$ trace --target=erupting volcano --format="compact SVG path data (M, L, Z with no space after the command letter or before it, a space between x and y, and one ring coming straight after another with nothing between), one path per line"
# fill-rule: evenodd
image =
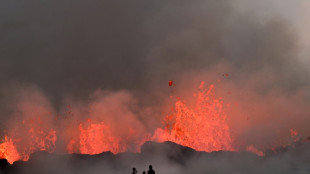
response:
M125 124L127 131L126 138L120 136L112 131L118 128L111 128L111 126L103 122L93 123L90 117L84 124L80 123L78 127L79 133L79 137L75 137L70 140L67 146L67 153L96 154L108 151L115 153L130 151L140 151L140 146L149 140L161 142L166 141L171 141L182 145L187 146L199 151L208 151L206 152L225 150L233 151L232 144L232 140L228 125L226 122L226 115L223 109L224 102L222 98L216 96L214 85L210 85L208 89L203 86L205 82L201 82L198 92L194 94L196 101L194 108L190 108L180 97L176 97L174 105L171 113L164 118L164 124L162 128L157 128L154 134L145 132L143 138L136 137L135 129L129 125ZM13 131L6 135L0 146L0 158L5 158L11 163L17 160L28 160L30 154L36 151L46 151L53 153L55 149L55 145L57 134L55 130L47 128L39 117L34 118L28 122L24 121L15 127L23 127L26 132L22 131L22 134L18 135L18 131L16 136ZM78 146L78 150L73 148Z
M219 97L215 95L215 86L211 84L209 88L205 89L204 84L206 82L201 82L198 93L193 95L197 98L194 108L190 108L187 104L178 97L176 97L175 107L173 109L172 114L166 116L165 119L166 125L164 129L158 128L152 138L152 140L163 142L164 141L171 141L194 149L200 151L205 151L207 152L225 150L233 150L232 145L232 139L228 124L226 122L226 115L222 108L223 108L224 101Z
M19 122L15 125L17 129L22 129L23 134L16 130L12 130L8 135L7 134L0 145L0 158L4 158L8 160L8 162L12 164L14 161L21 160L27 161L29 159L29 155L37 151L47 151L51 153L56 149L55 143L57 138L56 135L56 131L45 126L45 124L40 120L40 116L32 120Z
M28 0L24 1L0 1L0 173L17 174L41 173L78 174L98 174L103 172L117 174L128 173L135 167L139 174L146 170L144 166L153 165L157 172L164 174L208 173L212 174L251 173L310 173L309 163L310 107L310 47L309 0L227 0L157 0L153 1L137 0L101 1L75 0Z

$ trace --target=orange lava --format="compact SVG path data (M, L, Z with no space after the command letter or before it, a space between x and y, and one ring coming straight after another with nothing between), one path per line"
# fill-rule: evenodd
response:
M157 128L153 134L137 130L129 124L124 123L123 131L117 132L119 128L111 122L108 124L104 121L96 119L88 118L84 123L80 123L74 126L73 130L69 129L70 139L68 138L66 149L67 153L98 154L107 151L114 153L129 151L139 152L141 146L144 142L149 140L161 142L166 141L171 141L182 145L187 146L199 151L215 151L224 150L233 151L232 144L232 139L229 126L226 122L226 115L224 111L224 103L222 98L216 96L214 85L210 85L208 89L204 87L204 82L201 82L198 92L195 95L196 101L195 105L191 107L179 97L177 97L173 107L172 113L166 116L162 128ZM30 154L36 151L43 151L54 152L56 148L56 132L51 125L46 123L38 117L22 122L21 126L17 126L19 131L11 133L2 140L0 144L0 158L5 158L11 163L17 160L28 160ZM173 86L172 81L169 81L169 86ZM253 147L249 149L253 151Z
M4 139L3 143L0 144L0 159L4 159L3 158L7 159L7 161L11 164L15 161L19 160L21 158L20 155L17 150L16 147L13 142L12 139L8 139L5 135L5 139Z
M149 140L149 134L145 134L144 136L138 136L136 132L133 128L128 127L128 130L125 135L120 135L115 132L111 131L111 127L104 122L92 123L87 121L87 122L83 124L79 124L79 137L72 139L68 142L67 149L66 147L68 153L92 154L98 154L103 152L110 151L115 154L122 152L130 151L132 152L136 152L140 151L140 148L143 143Z
M152 139L153 140L161 142L166 141L170 141L186 146L190 147L199 151L206 151L233 150L232 145L232 139L230 133L228 124L226 122L226 115L223 110L223 102L221 98L216 97L214 85L212 85L207 89L204 88L204 82L201 83L198 94L196 94L196 104L192 109L183 101L177 98L177 99L173 113L171 115L167 115L165 119L166 125L165 129L159 128L156 131Z
M121 138L114 136L109 127L102 122L103 123L93 124L89 125L85 130L81 124L80 125L79 127L80 131L80 153L83 154L98 154L106 151L110 151L113 153L117 153L126 151L127 148L125 143L122 143L122 142Z
M8 160L11 164L18 160L28 161L30 154L36 151L43 151L54 152L56 145L55 146L56 138L56 131L52 129L46 128L42 122L36 122L32 120L25 125L25 121L21 122L24 123L18 127L23 128L27 126L32 126L26 131L22 131L20 130L16 132L12 131L10 136L5 136L4 140L0 144L0 159L4 158Z

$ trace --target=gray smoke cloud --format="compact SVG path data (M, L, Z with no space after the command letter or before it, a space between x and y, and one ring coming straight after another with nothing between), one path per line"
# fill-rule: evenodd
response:
M100 1L92 2L67 0L62 2L52 1L5 2L1 3L1 79L3 86L13 82L34 84L44 91L53 102L59 103L65 94L77 97L87 95L98 88L115 90L124 89L144 91L163 81L189 71L194 70L207 70L224 59L245 73L256 71L269 66L277 72L280 82L286 81L289 86L296 88L309 82L304 79L307 73L296 66L298 50L297 45L297 35L286 19L277 16L268 18L264 20L254 13L248 12L241 13L235 6L240 6L246 4L247 8L255 6L254 2L222 1L217 2L209 1L171 1L167 2L159 1L154 2L142 1L120 2ZM267 2L260 2L267 6Z
M218 94L223 97L225 102L230 103L232 109L228 110L228 122L236 140L235 147L242 148L252 144L259 149L264 149L272 146L290 142L290 129L296 129L301 138L309 135L310 110L308 106L310 101L309 56L308 17L310 6L306 0L291 1L287 0L264 1L224 0L211 1L203 0L173 0L167 1L161 0L151 1L139 0L101 1L67 0L60 1L50 0L30 0L26 2L12 1L0 1L0 125L7 129L18 120L26 118L33 113L22 106L28 105L42 115L48 112L52 115L60 115L62 123L50 123L55 129L64 131L73 120L88 118L83 113L95 106L102 108L102 113L117 111L109 116L104 116L103 120L108 121L115 117L121 119L119 111L124 111L124 119L128 119L140 132L151 132L161 124L162 112L171 93L167 82L172 79L176 84L175 94L191 102L190 97L202 80L209 84L215 84ZM73 108L74 116L65 117L68 104ZM58 145L64 149L66 143L60 141ZM114 106L108 101L114 101ZM51 116L45 116L48 121ZM122 134L124 129L117 133ZM0 135L6 134L3 130Z

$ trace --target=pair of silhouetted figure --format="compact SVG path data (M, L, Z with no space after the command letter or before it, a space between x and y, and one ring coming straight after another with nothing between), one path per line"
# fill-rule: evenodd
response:
M155 174L155 172L152 167L152 165L149 165L149 169L147 174ZM132 174L137 174L138 170L137 172L136 168L133 168ZM143 170L143 174L146 174L145 170L144 172Z

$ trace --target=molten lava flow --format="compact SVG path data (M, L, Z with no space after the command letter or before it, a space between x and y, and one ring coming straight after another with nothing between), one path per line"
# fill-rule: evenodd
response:
M0 159L4 159L3 158L7 159L7 161L11 164L15 161L19 160L20 159L20 155L17 151L16 147L13 142L12 139L8 139L6 136L4 140L0 145Z
M55 144L56 140L56 132L55 130L44 127L44 124L38 119L36 120L32 120L28 122L28 124L23 121L23 124L19 126L17 130L10 132L10 136L5 136L5 138L0 145L0 159L3 158L7 159L11 164L15 161L19 160L28 161L30 154L36 151L43 151L54 152L55 148L56 148Z
M87 123L81 124L79 126L79 137L74 139L70 140L67 146L67 152L70 153L93 154L98 154L103 152L110 151L114 154L127 151L138 152L142 144L148 140L147 136L138 136L136 131L130 127L126 127L127 131L126 134L121 134L121 135L116 132L112 131L111 126L106 124L105 122L93 123L91 121L87 121Z
M105 125L102 121L102 123L95 124L91 124L90 126L85 129L84 129L82 125L79 126L80 132L80 153L85 154L96 154L101 153L106 151L110 151L114 153L117 153L126 151L126 144L122 143L120 138L118 137L113 136L112 132L110 131L109 126Z
M150 140L162 142L163 141L171 141L182 145L187 146L199 151L205 151L234 150L232 147L232 140L228 124L226 122L226 115L224 111L223 100L215 95L215 89L213 85L206 89L203 81L196 96L196 102L194 107L190 107L186 102L177 97L173 107L172 113L166 116L164 120L164 127L156 129L154 135L144 132L144 128L138 124L138 120L134 120L135 116L126 109L127 118L123 120L126 124L116 124L114 120L108 119L104 120L104 115L111 113L104 110L101 112L100 108L103 106L91 108L97 112L89 112L96 113L95 122L92 121L92 116L83 123L79 123L74 126L70 125L74 129L66 128L68 130L67 153L98 154L107 151L114 153L129 151L137 152L143 143ZM40 117L32 117L27 120L23 121L21 125L14 127L5 138L0 145L0 158L5 158L11 163L17 160L28 160L30 154L39 150L43 151L54 152L56 139L56 132L52 127L50 121L40 119ZM168 86L174 86L171 80ZM253 151L253 147L248 149ZM118 114L126 114L122 112Z
M172 141L179 144L193 148L200 151L206 151L233 150L232 145L232 139L230 134L229 127L226 122L226 116L223 110L223 101L215 96L214 85L210 85L209 89L204 89L204 82L201 82L197 96L196 106L193 108L189 108L186 103L177 98L175 105L174 112L170 115L166 116L165 120L166 124L166 129L158 128L152 138L152 140L163 142L161 141Z
M231 146L232 140L230 135L229 128L226 122L226 116L223 110L223 101L215 96L214 87L212 84L208 89L204 89L204 82L202 82L200 86L198 94L196 95L197 99L196 105L193 109L188 107L186 103L177 98L175 105L174 111L172 114L165 117L165 121L164 128L158 128L153 136L146 133L142 136L138 137L136 131L127 125L126 129L128 130L125 135L120 135L116 133L113 124L108 124L105 122L92 123L91 119L87 119L87 122L79 125L79 138L71 139L67 146L67 151L70 153L76 152L84 154L96 154L108 151L115 153L130 151L137 151L144 142L149 140L158 141L170 141L202 151L234 150Z

